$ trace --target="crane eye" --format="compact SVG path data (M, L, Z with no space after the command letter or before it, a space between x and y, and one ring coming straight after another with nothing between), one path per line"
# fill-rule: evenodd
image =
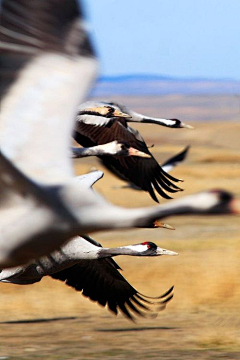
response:
M140 244L145 245L147 245L148 249L152 248L151 247L151 243L149 242L144 242Z
M157 248L157 245L155 243L151 242L143 242L142 245L147 245L148 249L153 249Z

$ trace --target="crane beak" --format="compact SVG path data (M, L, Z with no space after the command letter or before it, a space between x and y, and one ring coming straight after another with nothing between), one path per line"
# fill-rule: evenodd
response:
M158 247L157 248L157 255L166 255L175 256L180 255L176 252L172 251Z
M113 116L116 117L118 117L129 118L130 120L131 116L129 114L121 112L122 111L116 110L113 112Z
M151 155L147 154L132 147L130 147L128 151L128 156L135 156L147 158L151 158Z
M161 221L156 220L154 223L154 227L157 228L165 228L171 230L175 230L175 228L170 225L169 225L165 223L159 222Z
M237 199L233 199L230 203L230 209L232 214L240 215L240 200Z
M181 125L182 128L192 129L191 130L195 129L193 126L186 124L182 122Z

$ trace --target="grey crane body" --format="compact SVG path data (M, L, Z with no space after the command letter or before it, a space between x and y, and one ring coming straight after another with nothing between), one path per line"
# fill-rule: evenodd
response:
M4 269L0 272L0 281L3 282L21 285L29 285L40 281L45 276L49 276L63 281L68 285L83 293L86 296L104 306L108 304L109 310L116 314L119 310L132 321L135 315L144 316L155 306L155 312L162 311L173 296L173 287L163 294L157 297L149 297L142 294L132 287L120 273L118 264L111 257L119 255L142 256L178 255L175 252L157 247L154 243L146 242L139 244L114 248L102 248L100 244L88 236L78 237L71 240L59 250L30 263L26 265L20 266L14 268Z
M2 165L1 180L9 194L18 194L22 202L20 207L22 211L21 215L14 210L14 215L11 219L14 223L9 222L9 207L1 219L2 225L8 217L8 226L2 228L0 247L0 267L10 267L25 263L31 259L39 257L48 253L59 247L76 234L84 234L99 230L136 227L154 227L157 220L168 216L190 214L234 213L233 205L236 201L231 194L221 191L209 191L181 198L164 205L145 208L127 209L116 206L108 202L101 196L91 189L91 185L103 176L102 172L97 171L76 179L72 179L67 185L51 186L37 184L30 180L18 170L6 159L1 154L0 163ZM26 207L26 196L29 200Z
M15 70L9 72L3 83L1 102L0 139L1 147L0 166L0 268L17 266L46 255L59 248L72 237L99 230L135 227L153 227L155 220L165 216L164 207L126 209L110 204L89 187L103 175L98 173L86 175L84 180L79 182L75 180L72 162L68 155L70 144L70 135L72 131L77 104L82 102L96 75L97 66L93 51L78 9L78 2L74 0L18 0L2 0L1 5L1 16L2 26L0 30L1 48L4 52L2 69L6 69L10 63ZM224 208L217 194L207 193L212 207L220 209L219 212L231 212L232 199L230 195L227 203ZM167 215L184 212L176 208L171 213L171 208L167 207ZM204 213L209 213L212 209L206 208Z
M123 255L132 256L150 256L173 255L179 255L175 252L157 247L154 243L149 242L133 245L125 246L114 248L104 248L94 240L88 236L80 237L78 236L68 242L58 250L53 251L51 254L42 257L25 265L7 269L3 269L0 274L0 281L4 282L8 282L25 285L40 281L43 276L51 275L67 268L69 268L83 260L91 261L91 260L111 258L115 256Z

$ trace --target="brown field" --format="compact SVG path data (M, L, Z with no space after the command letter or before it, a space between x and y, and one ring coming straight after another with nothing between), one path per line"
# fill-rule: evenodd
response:
M210 359L240 359L240 217L222 217L195 217L171 218L166 221L176 227L176 231L144 229L102 233L97 233L92 236L105 245L115 246L143 241L154 241L160 246L179 252L179 257L143 258L117 258L118 262L124 270L124 276L141 292L151 295L161 294L174 284L175 288L175 296L164 311L160 313L157 318L141 319L132 324L121 315L115 317L106 310L84 298L78 293L59 282L51 279L45 279L40 283L24 287L4 284L0 284L0 359L56 359L60 360L93 359ZM240 198L240 128L238 100L225 96L204 98L173 96L159 99L160 107L151 114L166 116L160 110L162 105L165 113L170 109L173 116L188 120L196 127L194 131L186 130L173 130L151 125L139 125L138 127L149 145L154 143L153 153L160 163L190 143L192 147L187 161L174 171L174 175L185 180L183 186L186 194L210 188L224 188L233 192ZM123 183L105 171L105 177L94 187L110 200L117 204L129 207L152 205L152 199L145 193L128 189L119 189ZM118 98L136 109L149 112L152 103L157 103L157 98ZM101 168L96 159L76 160L76 169L79 174L89 171L93 167ZM201 110L205 120L209 117L212 121L204 122L192 122L188 119L198 119ZM223 114L231 114L226 123L223 118Z

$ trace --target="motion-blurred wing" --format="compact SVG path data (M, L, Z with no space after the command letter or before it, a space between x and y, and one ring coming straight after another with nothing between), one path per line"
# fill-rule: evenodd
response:
M78 8L78 0L3 0L1 4L1 25L0 35L2 56L1 61L1 75L3 79L1 87L1 106L0 139L2 152L11 160L25 173L32 178L48 183L63 182L72 175L71 161L67 156L70 143L70 135L77 106L83 100L96 73L96 62L93 56L93 51L82 21L82 12Z
M83 186L82 185L86 187L91 187L99 180L104 176L104 173L102 171L96 170L98 171L93 171L86 174L81 175L74 178L76 179L74 179L79 185Z
M82 294L103 306L109 305L107 306L113 313L117 315L119 310L130 319L134 321L134 315L144 316L147 312L152 310L152 306L156 305L155 311L163 310L168 302L173 297L172 288L164 294L156 298L146 297L133 288L121 274L117 271L118 265L111 259L100 259L96 260L81 260L78 264L50 276L63 281L68 285L74 288L78 291L82 291Z

